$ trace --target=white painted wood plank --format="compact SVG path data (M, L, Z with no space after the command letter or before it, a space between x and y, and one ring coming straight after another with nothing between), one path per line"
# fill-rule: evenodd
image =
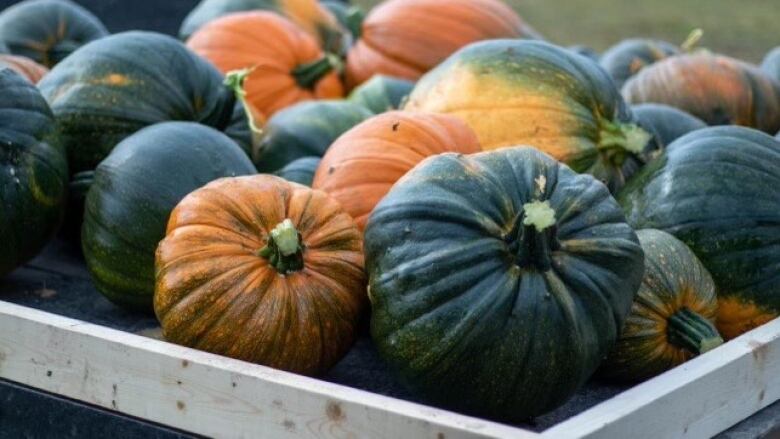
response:
M519 429L399 400L194 350L147 338L86 323L0 301L0 377L61 395L188 431L209 436L247 438L430 438L439 439L468 438L535 438L537 434Z
M777 319L689 362L627 391L543 432L542 437L559 438L630 438L634 439L681 438L708 438L725 430L780 398L780 319Z

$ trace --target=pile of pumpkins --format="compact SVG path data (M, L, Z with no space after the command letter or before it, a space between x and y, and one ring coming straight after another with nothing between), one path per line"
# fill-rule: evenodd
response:
M168 341L309 376L324 373L348 352L368 316L374 346L405 384L433 404L505 422L528 419L560 406L593 376L632 382L648 379L776 317L780 311L780 140L772 137L780 130L780 48L770 53L761 67L694 47L698 34L681 46L654 40L626 40L600 55L584 47L566 48L546 42L501 0L387 0L366 14L342 2L307 0L203 0L182 23L181 39L140 31L109 35L99 20L76 4L62 0L26 0L0 13L0 95L0 240L0 276L36 256L61 226L63 237L80 243L96 288L118 306L156 314Z

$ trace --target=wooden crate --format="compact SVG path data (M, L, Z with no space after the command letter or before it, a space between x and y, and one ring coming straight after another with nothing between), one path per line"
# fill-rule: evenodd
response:
M5 302L0 302L0 377L52 393L202 435L223 437L358 438L530 438L534 437L589 438L642 438L707 437L717 434L780 398L780 318L744 335L677 368L633 388L543 432L537 433L235 360Z

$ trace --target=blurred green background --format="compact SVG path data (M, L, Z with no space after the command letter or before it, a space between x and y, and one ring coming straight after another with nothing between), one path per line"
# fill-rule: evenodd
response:
M699 46L754 62L759 62L771 47L780 46L780 0L572 0L506 0L525 20L552 42L563 45L584 44L601 51L622 39L636 36L660 38L677 44L682 43L693 28L701 27L705 33ZM379 0L352 0L366 10L379 2Z

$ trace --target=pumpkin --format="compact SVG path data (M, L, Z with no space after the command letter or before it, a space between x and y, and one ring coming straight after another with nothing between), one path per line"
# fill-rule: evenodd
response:
M82 231L82 247L88 268L97 289L116 304L137 310L151 310L154 291L154 261L156 246L164 236L169 214L184 196L215 179L230 176L251 174L255 172L250 160L236 144L223 134L208 127L191 122L165 122L145 128L121 142L97 168L90 188L87 194Z
M345 355L355 340L360 317L367 304L361 235L349 216L327 195L273 176L257 176L220 179L188 195L171 214L166 236L157 250L154 308L166 339L178 344L302 374L315 375L325 372Z
M765 74L772 78L776 81L780 82L780 47L776 47L767 54L764 59L761 65L761 68Z
M636 228L654 228L669 232L689 246L712 275L716 285L719 304L717 326L724 338L731 339L776 317L780 311L780 283L778 279L780 256L777 245L780 240L780 174L780 142L758 131L740 127L715 127L695 131L673 142L664 153L638 173L618 196L625 210L629 223Z
M39 83L39 87L51 106L57 120L56 143L67 151L72 173L91 170L122 140L142 128L160 122L172 120L186 120L198 122L222 130L229 129L236 106L232 90L222 85L222 76L207 62L188 51L185 46L173 38L156 33L135 31L116 34L87 44L58 65ZM250 139L236 139L248 144Z
M628 79L635 75L642 69L661 60L680 53L680 47L664 41L649 39L627 39L613 46L605 51L599 62L602 67L610 74L619 90Z
M399 180L371 214L365 233L366 268L369 275L369 296L372 305L371 334L380 354L411 388L431 402L473 415L512 422L538 415L561 405L590 377L615 342L643 276L643 254L634 231L625 223L623 214L605 186L588 175L578 174L547 155L531 148L512 148L469 155L447 153L428 158Z
M659 230L648 229L636 231L645 256L645 272L631 311L615 347L602 365L601 372L605 377L623 381L640 381L648 379L685 362L724 343L714 326L718 308L714 282L710 274L687 246L670 234Z
M40 251L54 234L62 219L66 200L67 166L64 153L46 142L45 137L53 130L54 120L51 111L43 98L33 85L11 69L3 68L0 72L0 199L2 203L2 213L0 217L0 240L4 244L0 253L0 276L4 275L33 257Z
M179 32L181 40L187 40L207 24L224 16L239 13L253 11L265 11L278 14L293 22L298 27L308 34L320 46L333 53L341 53L346 43L346 31L330 11L316 0L202 0L187 16L183 22Z
M342 134L361 122L369 118L372 114L362 106L347 101L323 101L305 102L286 109L278 113L268 121L258 147L252 157L259 172L273 172L282 168L296 159L313 156L322 157L334 141Z
M481 150L475 135L467 126L454 117L444 115L398 112L390 112L369 119L341 136L326 153L315 176L312 187L326 192L341 204L356 221L359 228L363 230L369 215L376 205L399 179L421 161L430 156L447 152L470 154Z
M674 56L646 68L627 82L622 91L627 101L633 104L652 102L666 104L690 113L710 125L740 125L754 128L773 134L780 128L780 86L754 66L732 58L706 52Z
M500 38L537 38L538 34L531 28L508 6L499 0L388 0L373 8L360 27L358 38L353 48L348 52L346 70L346 82L349 89L356 87L378 73L404 79L415 80L434 67L460 48L476 41Z
M400 108L404 100L411 92L414 86L413 82L401 79L380 75L376 75L371 79L353 90L347 99L352 102L363 106L375 114L382 113Z
M288 181L311 187L316 171L321 161L321 157L302 157L291 162L274 174Z
M48 72L47 68L26 57L12 55L0 54L0 69L5 68L9 68L15 71L33 83L38 83L43 76Z
M245 12L230 15L211 21L194 34L187 42L188 47L197 54L208 60L224 73L247 68L244 86L247 101L267 119L280 110L299 102L315 99L338 98L344 94L337 74L334 70L335 61L332 56L327 56L318 48L316 41L300 30L296 25L280 16L269 12Z
M569 46L568 49L569 50L592 60L593 61L598 62L602 56L592 48L588 46L582 45L575 45L573 46Z
M108 32L100 20L84 8L72 1L58 0L26 0L10 6L0 14L0 42L7 46L12 54L26 57L46 67L51 68L80 47L89 42L107 36Z
M636 125L633 116L609 77L597 64L566 49L539 41L495 40L470 45L455 54L420 80L411 94L405 109L450 114L461 118L475 131L484 150L520 145L532 146L567 164L577 172L590 173L607 184L615 192L644 163L651 136Z
M660 148L665 147L678 138L694 130L705 128L707 125L699 119L683 111L667 105L659 104L641 104L632 106L632 110L637 120L638 125L648 132L653 134L653 138L658 142Z

